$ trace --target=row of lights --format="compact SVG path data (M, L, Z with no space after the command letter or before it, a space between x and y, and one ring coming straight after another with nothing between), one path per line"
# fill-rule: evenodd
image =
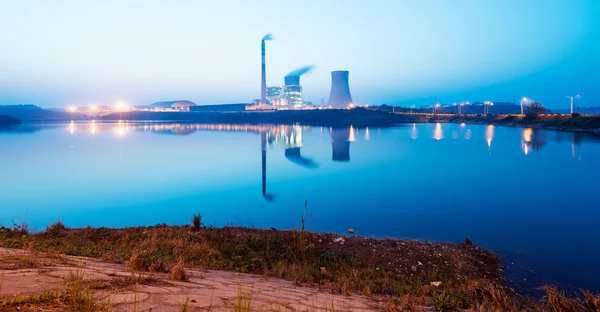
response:
M127 103L123 101L117 101L114 105L114 109L119 111L123 111L127 109ZM70 112L74 112L78 111L78 107L73 105L72 105L67 108L67 110ZM92 104L88 106L89 110L90 111L94 111L92 112L98 111L98 106Z
M572 96L566 96L566 98L570 99L570 113L572 114L574 111L574 99L580 99L580 95L576 95ZM521 111L521 115L525 114L524 113L524 104L532 101L530 99L526 97L522 97L520 101ZM485 101L484 104L484 114L487 114L489 110L489 106L493 106L494 104L493 102L489 101ZM461 114L461 110L462 106L471 104L468 101L463 103L458 104L453 102L453 106L458 106L458 114ZM439 103L433 106L433 113L435 114L437 109L441 106ZM415 106L414 103L411 107L411 112L412 114L412 110Z

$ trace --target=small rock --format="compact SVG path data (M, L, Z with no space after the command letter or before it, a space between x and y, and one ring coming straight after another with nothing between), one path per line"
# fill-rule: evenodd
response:
M350 228L348 229L348 233L353 234L354 233L354 229Z
M411 268L413 272L416 272L417 271L417 267L413 265Z
M336 238L333 240L335 243L339 243L343 244L345 240L343 237L340 237Z
M418 260L418 265L421 266L423 265L423 263L419 261Z
M190 301L190 302L194 303L198 303L197 302L195 299L193 299L191 300Z
M436 281L429 283L433 286L438 287L443 283L440 281Z
M320 267L320 270L322 274L326 274L327 272L326 268L324 267Z

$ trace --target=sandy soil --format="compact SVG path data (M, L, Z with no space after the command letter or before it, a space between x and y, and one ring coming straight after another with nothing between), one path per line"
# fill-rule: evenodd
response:
M233 311L236 303L240 297L250 297L253 311L381 311L385 301L381 298L369 298L355 295L351 296L336 295L320 292L317 288L299 287L288 281L254 275L217 271L202 271L195 269L185 269L188 280L184 282L172 281L169 274L153 274L141 284L132 283L115 287L110 281L132 275L125 266L101 261L89 258L45 254L24 250L0 248L0 297L8 297L16 295L36 294L45 290L60 288L65 278L76 270L83 273L85 279L114 286L100 288L95 293L95 299L109 303L114 311L131 311L134 306L145 311L180 311L187 300L191 311Z

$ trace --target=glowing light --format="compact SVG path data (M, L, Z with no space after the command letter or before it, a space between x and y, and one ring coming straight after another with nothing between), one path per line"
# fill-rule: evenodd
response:
M491 144L494 137L494 126L489 124L486 130L486 139L488 146L488 148L491 148Z
M96 129L95 120L93 120L90 126L90 130L92 135L95 135L96 131Z
M365 139L366 141L370 140L369 128L367 127L365 130Z
M466 126L466 125L464 122L460 124L460 128L465 128Z
M93 105L91 105L90 108L91 111L97 111L97 106Z
M117 134L119 137L123 137L126 131L125 127L123 127L123 122L120 120L119 120L117 128Z
M78 109L74 106L69 106L68 109L69 112L74 112Z
M527 129L523 129L522 133L522 137L523 141L527 142L527 143L531 142L533 130L532 128L525 128Z
M529 149L528 144L523 141L522 140L521 145L522 149L525 155L528 155L529 151Z
M69 128L71 136L72 135L73 135L75 130L75 126L74 121L71 121L70 124Z
M356 140L355 136L355 132L353 126L350 126L349 135L348 141L353 142Z
M434 139L439 140L443 139L443 132L442 128L441 123L436 123L436 124L433 136Z
M416 123L413 123L413 125L411 131L411 137L412 139L416 139L418 138L418 134L417 130Z
M119 111L125 111L127 108L127 104L123 101L117 101L115 105L115 108Z

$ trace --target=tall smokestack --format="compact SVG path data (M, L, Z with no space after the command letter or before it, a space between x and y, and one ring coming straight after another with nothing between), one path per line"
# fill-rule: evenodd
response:
M332 108L340 109L344 109L348 107L352 102L352 100L349 88L349 71L340 70L340 71L331 71L332 81L331 90L328 105L332 106Z
M266 104L266 72L265 51L265 41L270 40L272 40L272 36L271 34L267 34L262 38L261 43L261 54L262 58L261 75L261 104Z

